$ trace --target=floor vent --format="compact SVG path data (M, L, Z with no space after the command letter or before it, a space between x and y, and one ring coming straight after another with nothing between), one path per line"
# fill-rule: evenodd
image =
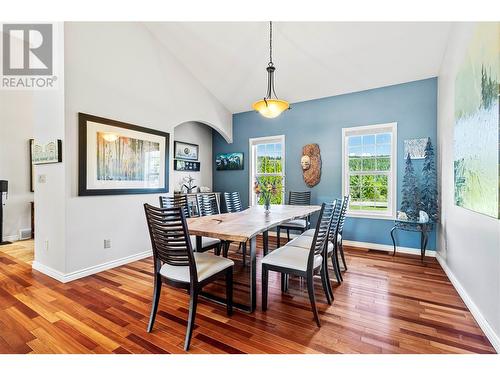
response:
M23 229L19 230L19 240L26 240L31 238L31 229Z

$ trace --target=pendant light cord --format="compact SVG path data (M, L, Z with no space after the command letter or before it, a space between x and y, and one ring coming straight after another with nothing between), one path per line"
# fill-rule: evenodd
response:
M269 22L270 26L270 65L273 65L272 58L272 21Z

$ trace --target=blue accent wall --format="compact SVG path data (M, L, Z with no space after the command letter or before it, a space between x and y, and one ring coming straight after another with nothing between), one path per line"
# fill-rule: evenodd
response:
M397 122L397 161L398 209L401 201L401 189L405 164L404 159L404 139L430 137L435 147L437 136L437 77L413 82L291 104L292 109L273 119L268 119L253 111L233 115L233 143L229 144L217 133L213 131L213 155L223 152L244 152L244 171L216 171L214 159L213 176L214 191L239 191L245 206L248 206L249 178L249 138L277 135L285 134L286 160L286 190L311 190L313 203L319 203L342 196L342 128L386 123ZM344 228L344 238L348 240L393 245L389 233L394 221L380 219L348 218ZM303 180L300 162L302 147L309 143L316 143L320 145L322 161L322 171L321 182L311 189L306 186ZM398 246L420 248L419 234L399 231L397 235ZM429 238L428 249L436 249L435 231ZM422 160L414 160L414 166L417 172L421 170Z

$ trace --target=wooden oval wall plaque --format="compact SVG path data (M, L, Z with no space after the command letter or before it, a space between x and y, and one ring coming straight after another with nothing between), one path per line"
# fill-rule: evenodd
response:
M320 149L318 144L308 144L303 146L301 162L301 169L302 167L304 181L308 187L313 187L319 183L321 178L321 160Z

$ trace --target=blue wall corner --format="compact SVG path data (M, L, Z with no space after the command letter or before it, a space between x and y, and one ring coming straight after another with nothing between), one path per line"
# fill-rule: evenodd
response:
M254 111L233 114L233 144L228 144L217 132L213 132L213 181L214 191L240 191L245 207L249 203L249 138L277 135L285 134L286 170L286 190L312 190L312 203L318 203L341 196L342 192L341 180L342 176L342 128L394 122L398 124L397 162L398 208L401 201L400 189L402 184L404 169L404 139L430 137L435 148L437 136L437 77L412 82L292 104L292 109L273 119L264 118ZM348 218L344 230L344 237L349 240L382 244L392 244L389 232L393 225L391 220L355 218ZM303 181L300 160L303 144L316 143L320 145L322 161L322 173L321 182L312 189L308 188ZM221 152L244 152L244 171L215 171L215 155ZM406 247L420 248L420 239L417 233L399 232L397 235L398 245ZM429 239L428 249L436 249L436 239L434 230ZM417 171L421 170L422 160L414 160L414 166Z

